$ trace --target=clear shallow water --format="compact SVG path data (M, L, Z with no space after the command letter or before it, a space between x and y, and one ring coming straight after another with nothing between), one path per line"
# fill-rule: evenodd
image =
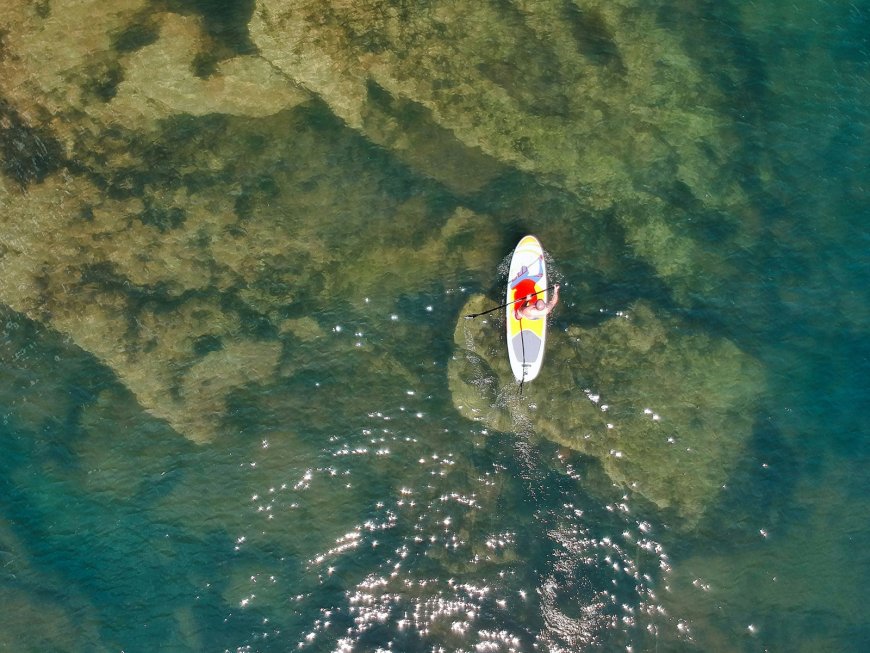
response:
M550 178L488 161L460 161L482 176L473 182L432 176L431 164L344 126L328 104L319 101L266 118L174 117L136 142L127 134L95 133L102 154L119 143L142 156L104 166L82 151L78 162L92 182L97 222L101 194L146 205L140 215L173 244L181 209L198 240L184 239L141 260L155 272L128 294L120 323L144 356L132 359L156 377L169 367L180 380L162 395L102 348L63 330L62 301L45 300L46 312L3 309L2 350L4 376L0 538L3 604L12 606L0 620L0 643L26 650L549 650L862 650L870 637L866 615L868 570L867 397L867 9L807 3L797 12L768 7L742 12L727 6L684 9L659 18L712 79L726 65L741 71L744 87L719 79L738 159L723 164L723 175L738 172L748 207L741 227L685 212L692 199L676 191L664 197L678 227L736 274L697 258L691 283L681 285L632 248L631 224L614 219L619 208L597 214ZM572 323L592 327L639 298L711 336L727 338L762 363L766 380L750 436L721 491L694 524L611 482L597 462L535 435L535 417L500 431L461 417L446 385L456 319L472 291L501 297L492 271L526 230L542 237L568 290L553 323L554 340ZM277 343L275 374L237 373L249 379L222 394L220 426L207 443L195 444L179 434L193 413L214 411L212 396L182 374L191 363L177 354L187 329L199 355L231 350L234 341ZM222 242L194 207L225 194L236 222L225 229L248 231L251 258L222 250L241 282L217 268L201 286L181 262L202 256L201 241ZM60 184L38 151L30 162L6 155L5 177L28 182L9 210L28 206L47 184ZM491 218L492 230L450 232L444 226L460 209ZM420 145L444 136L409 109L401 126ZM179 318L186 303L235 324L202 334L194 316ZM241 17L217 12L208 25L233 43ZM168 404L187 391L200 399L163 413L142 409L155 396ZM101 267L84 280L108 293L114 278ZM306 285L291 282L299 260L314 272ZM315 251L293 245L293 234L325 243ZM379 268L363 253L368 247L397 266ZM168 364L147 368L148 355ZM127 259L102 253L120 267Z

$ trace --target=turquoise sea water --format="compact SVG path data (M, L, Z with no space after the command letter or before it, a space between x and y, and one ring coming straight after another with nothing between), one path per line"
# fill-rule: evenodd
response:
M868 161L870 157L870 8L863 3L837 5L802 0L786 8L767 1L750 10L723 3L648 9L704 79L727 142L710 147L723 181L708 192L741 193L737 216L679 184L671 186L619 150L633 183L661 201L672 228L697 248L677 275L639 243L633 219L620 220L620 199L599 213L558 175L452 143L450 129L373 85L368 96L395 113L392 127L357 129L327 92L268 116L175 113L150 130L104 131L84 117L72 132L81 143L61 156L62 126L13 102L1 104L5 215L62 214L67 204L38 200L64 173L81 181L89 206L70 221L68 264L86 267L78 288L105 311L53 299L53 272L41 269L40 303L21 298L9 277L0 281L0 363L4 380L0 409L0 648L30 651L862 651L870 647L870 480L868 476ZM540 435L537 423L568 408L551 403L505 429L466 419L456 405L447 379L465 299L482 292L494 306L502 296L499 265L524 232L540 236L564 290L549 331L551 380L567 364L557 356L573 325L593 330L640 299L690 332L728 341L760 364L764 382L745 406L752 433L723 465L725 482L700 513L687 517L607 475L600 461ZM211 38L197 60L205 77L218 60L255 51L245 32L253 8L181 1L156 3L114 42L120 60L156 41L151 9L201 18ZM558 115L563 77L547 68L551 52L516 33L523 52L507 66L534 67L530 81L503 82L535 114ZM581 2L565 3L584 57L612 72L620 55L600 36L585 36L597 23ZM109 201L120 216L138 206L128 225L130 259L73 230L99 222ZM242 341L261 347L215 374L178 354L187 343L205 361ZM100 342L65 317L64 306L81 306ZM594 371L574 369L578 396L594 394ZM205 245L232 242L192 274ZM467 212L490 227L450 229ZM17 235L3 240L3 257L19 247L33 259ZM709 470L684 464L675 477L705 477ZM110 65L96 93L115 94ZM480 69L499 81L511 76L495 64ZM208 389L237 376L216 402ZM275 373L255 372L262 357L274 362ZM627 127L603 121L599 138ZM138 228L154 228L158 241L140 238ZM492 4L511 16L515 3ZM221 255L236 276L224 276ZM548 384L546 367L534 387Z

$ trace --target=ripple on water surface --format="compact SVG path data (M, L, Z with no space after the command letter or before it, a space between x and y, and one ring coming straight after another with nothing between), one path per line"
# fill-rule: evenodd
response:
M426 421L417 416L431 412L439 400L408 389L393 403L367 413L360 425L320 438L320 447L281 439L267 438L239 464L235 491L244 493L248 506L235 517L238 531L225 569L232 578L222 598L231 607L227 621L252 624L250 646L350 650L378 647L395 650L430 650L433 646L484 651L524 651L538 643L554 651L615 642L638 646L663 630L680 635L668 620L655 592L670 571L668 556L653 536L651 523L633 517L627 496L591 515L581 506L572 480L537 460L518 470L505 437L473 430L456 420ZM308 445L309 456L303 461L298 454Z

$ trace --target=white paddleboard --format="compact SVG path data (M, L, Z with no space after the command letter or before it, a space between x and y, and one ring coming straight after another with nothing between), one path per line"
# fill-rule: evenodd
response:
M543 363L546 334L546 317L538 319L519 318L515 312L524 302L512 303L527 296L532 303L538 299L547 300L547 276L543 250L536 236L527 235L520 240L514 251L509 270L506 300L509 304L506 308L507 345L511 367L516 380L522 382L532 381L539 373Z

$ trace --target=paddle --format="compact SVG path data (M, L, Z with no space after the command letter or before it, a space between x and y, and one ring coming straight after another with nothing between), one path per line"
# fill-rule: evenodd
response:
M495 307L479 313L464 315L465 319L472 319L482 315L484 315L522 301L552 289L556 286L554 285L520 298Z

